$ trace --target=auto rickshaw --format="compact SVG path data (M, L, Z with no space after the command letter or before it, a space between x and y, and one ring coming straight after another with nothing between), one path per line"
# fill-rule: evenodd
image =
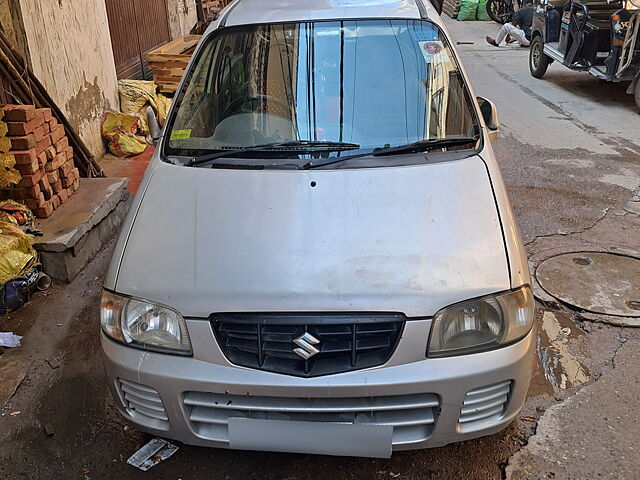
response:
M604 81L615 82L630 82L626 93L634 95L636 104L640 110L640 0L542 0L536 6L533 21L529 64L532 77L541 78L546 72L550 63L557 61L572 70L586 72Z

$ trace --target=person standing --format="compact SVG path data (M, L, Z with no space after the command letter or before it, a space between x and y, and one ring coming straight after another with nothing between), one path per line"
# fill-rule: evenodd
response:
M532 4L532 0L524 0L523 7L514 14L511 21L503 25L499 30L495 39L489 36L485 37L488 44L499 47L503 40L507 39L507 43L518 42L521 47L529 47L531 38L531 30L533 18L534 8Z

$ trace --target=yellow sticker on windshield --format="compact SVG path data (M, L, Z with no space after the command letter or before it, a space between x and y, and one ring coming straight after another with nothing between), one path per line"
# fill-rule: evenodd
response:
M176 140L185 140L190 138L191 136L192 130L190 129L186 129L184 130L176 130L172 131L170 139L171 141Z

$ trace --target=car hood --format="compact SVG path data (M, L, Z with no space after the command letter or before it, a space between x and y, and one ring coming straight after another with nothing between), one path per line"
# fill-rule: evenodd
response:
M485 163L477 156L461 160L401 167L302 171L274 170L227 170L183 167L160 163L150 179L127 240L117 272L116 291L176 308L184 316L205 317L215 312L284 311L400 311L411 317L430 316L451 303L511 288L500 220Z

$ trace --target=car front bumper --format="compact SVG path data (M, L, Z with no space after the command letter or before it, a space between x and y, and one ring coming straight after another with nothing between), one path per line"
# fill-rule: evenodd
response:
M213 341L217 364L199 357L183 357L143 351L118 344L102 334L102 347L108 380L119 411L143 431L193 445L223 448L241 448L230 437L232 418L254 419L249 428L256 429L256 438L269 438L271 426L275 439L281 431L278 426L298 422L320 422L328 426L328 434L319 435L314 444L301 444L299 448L282 447L277 440L260 442L251 449L343 454L331 446L332 425L336 425L335 436L341 436L345 425L364 424L393 430L390 451L431 448L496 433L513 422L525 400L531 376L535 336L532 330L522 341L494 351L448 358L428 359L401 364L312 378L301 378L234 366L226 361Z

